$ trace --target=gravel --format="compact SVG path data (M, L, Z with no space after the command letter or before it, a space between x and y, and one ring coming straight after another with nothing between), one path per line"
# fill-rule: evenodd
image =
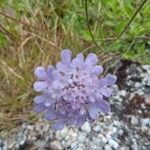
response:
M23 123L22 125L18 127L14 130L10 132L6 132L2 131L0 135L0 150L10 150L14 149L19 150L48 150L46 149L55 150L149 150L150 148L150 101L150 86L149 82L150 78L150 66L148 65L140 66L136 64L131 64L125 71L127 74L121 89L120 86L114 85L113 90L113 94L109 101L111 105L112 112L106 115L100 115L99 118L92 123L86 122L81 128L67 127L60 131L56 131L51 129L51 124L47 122L42 119L40 119L34 124Z

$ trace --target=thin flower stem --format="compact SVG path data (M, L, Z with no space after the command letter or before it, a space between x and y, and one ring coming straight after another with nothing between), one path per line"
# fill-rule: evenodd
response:
M120 38L129 27L132 22L137 15L143 7L147 1L148 0L143 0L139 5L138 7L131 18L125 26L124 28L120 33L116 39L117 40Z
M94 42L95 46L103 52L103 51L99 45L97 43L91 30L89 22L88 11L88 7L87 0L85 0L84 3L85 4L85 8L86 20L88 29L93 42Z

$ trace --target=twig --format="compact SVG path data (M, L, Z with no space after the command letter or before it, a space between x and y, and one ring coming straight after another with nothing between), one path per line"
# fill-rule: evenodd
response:
M125 26L124 28L121 32L116 39L117 41L129 27L132 22L137 15L143 7L144 5L147 1L148 0L143 0L139 5L138 7L131 18Z

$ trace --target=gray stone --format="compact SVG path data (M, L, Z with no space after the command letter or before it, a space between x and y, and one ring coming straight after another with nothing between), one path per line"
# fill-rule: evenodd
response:
M78 144L79 143L75 142L71 144L71 150L77 150Z
M104 150L112 150L111 146L107 144L104 146Z
M63 150L63 148L61 144L58 140L53 141L51 144L50 144L52 149L55 150Z
M91 131L91 127L89 123L90 122L85 122L83 126L81 127L82 131L87 132L85 133L90 133Z
M138 120L135 116L132 116L131 119L131 124L133 125L137 125L139 121Z
M150 118L143 118L145 119L141 119L141 122L142 126L146 126L150 125Z
M111 139L110 138L108 142L109 144L109 145L115 149L118 149L119 145L115 140Z
M126 91L125 90L121 90L120 92L119 90L119 94L124 97L126 96Z
M81 132L80 132L78 136L78 141L82 143L84 143L86 139L86 134Z
M100 132L101 130L101 129L100 125L97 125L93 127L93 130L96 132Z

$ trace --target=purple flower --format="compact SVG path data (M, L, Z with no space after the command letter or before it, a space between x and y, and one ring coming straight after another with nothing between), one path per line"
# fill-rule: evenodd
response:
M109 74L104 78L97 78L103 72L103 68L95 63L99 62L96 54L90 53L85 60L82 53L78 54L72 61L71 56L71 51L67 50L63 50L61 53L61 61L57 63L56 68L50 65L46 69L42 67L37 67L35 70L35 74L38 80L38 81L34 83L34 90L41 93L41 95L34 97L34 111L39 113L44 111L45 113L44 118L50 121L55 120L55 123L53 124L53 128L58 129L62 129L66 125L74 125L80 127L86 121L94 121L97 117L99 113L108 113L110 110L110 106L108 102L103 99L111 96L111 91L110 87L116 82L116 76Z

